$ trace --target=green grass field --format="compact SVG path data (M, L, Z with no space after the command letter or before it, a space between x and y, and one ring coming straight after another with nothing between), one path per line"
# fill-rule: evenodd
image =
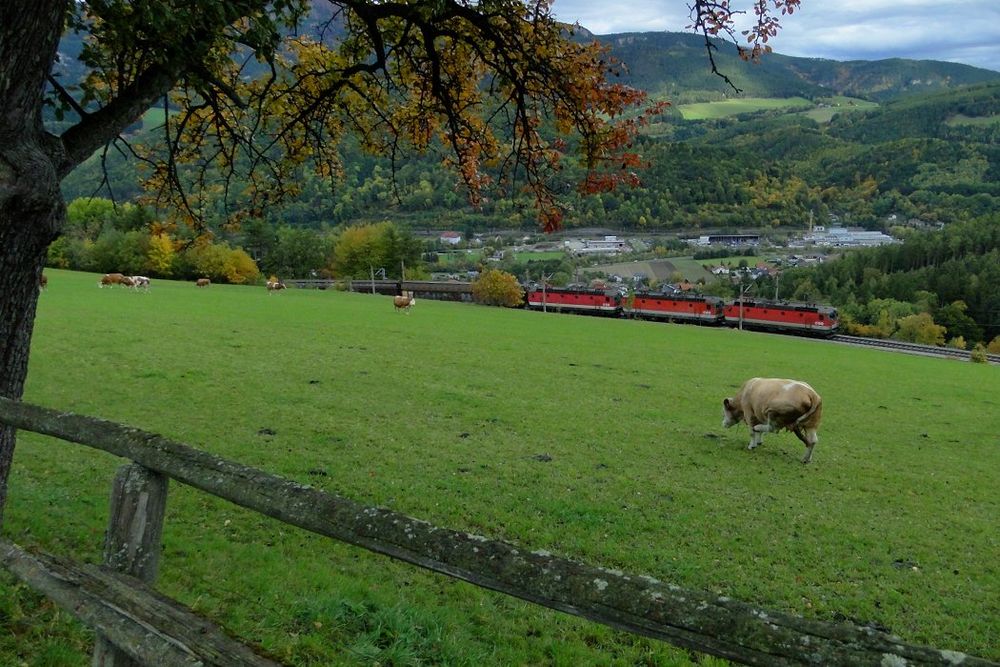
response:
M49 270L49 289L41 295L25 400L46 406L121 421L322 489L448 526L811 617L875 623L908 640L1000 659L1000 419L1000 374L997 367L845 347L827 342L699 327L548 314L419 300L409 315L394 312L389 297L295 289L269 297L263 288L154 281L150 294L96 288L96 275ZM309 534L172 482L158 588L292 665L688 665L686 652L529 605ZM121 461L103 453L23 432L16 450L4 531L13 541L84 560L99 561L112 476ZM746 428L721 429L721 399L754 374L809 380L825 398L825 415L812 465L800 465L801 445L789 434L770 435L758 451L746 451ZM0 665L89 665L89 634L3 573L0 588Z
M518 262L523 262L546 261L556 259L564 259L568 254L562 250L555 250L553 251L521 252L513 253L514 260Z
M988 127L996 125L1000 125L1000 116L996 115L973 117L966 116L961 114L957 114L947 119L946 124L950 126L962 126L964 125L978 127Z
M817 102L823 105L808 110L802 113L819 123L828 123L835 114L848 112L873 110L879 106L877 103L861 99L841 96L836 96L829 98L818 99Z
M800 108L811 108L813 103L802 97L784 98L751 98L747 97L714 102L683 104L676 106L685 120L705 120L722 118L747 113L766 110L780 109L789 111Z

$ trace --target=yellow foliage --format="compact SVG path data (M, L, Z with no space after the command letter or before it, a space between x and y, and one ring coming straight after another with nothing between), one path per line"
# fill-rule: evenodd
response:
M900 340L930 345L943 345L946 328L940 325L935 324L931 316L925 312L901 318L898 322L898 328L893 337Z
M159 276L168 276L172 274L174 260L176 253L173 242L167 233L159 233L151 236L149 242L149 248L147 252L147 266L151 274Z
M970 353L970 361L974 363L988 363L987 350L982 343L977 343Z
M230 283L237 284L242 284L256 281L260 276L260 272L254 260L243 250L238 248L229 251L225 259L224 266L224 272L227 279Z
M490 305L509 307L518 307L523 301L523 291L515 276L511 274L498 269L486 269L472 285L473 298L478 303Z
M1000 334L993 339L989 343L986 347L986 351L991 354L1000 354Z

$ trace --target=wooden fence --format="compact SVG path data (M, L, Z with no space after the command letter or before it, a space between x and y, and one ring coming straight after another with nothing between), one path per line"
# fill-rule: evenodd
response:
M868 627L830 623L766 610L708 592L686 589L645 576L611 570L463 532L447 529L386 509L366 506L193 448L154 434L99 419L64 413L0 397L0 423L100 449L136 462L123 467L116 478L103 568L78 564L46 554L30 554L9 541L0 540L0 559L9 570L99 632L94 665L273 665L277 663L229 638L214 625L153 590L168 477L293 525L486 588L626 631L670 642L675 645L753 665L1000 665L962 653L914 645Z

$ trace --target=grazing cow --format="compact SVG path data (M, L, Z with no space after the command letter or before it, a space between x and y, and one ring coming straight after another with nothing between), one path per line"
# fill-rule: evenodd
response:
M135 287L135 281L133 277L129 276L123 276L120 284L124 287L128 288L131 287Z
M266 284L267 290L269 295L273 292L286 289L286 285L282 281L278 280L268 280Z
M48 283L48 279L46 275L44 273L40 275L39 282L40 287L42 290L46 289Z
M123 284L124 280L127 277L120 273L107 273L99 280L99 287L111 286Z
M415 297L413 297L411 292L408 296L405 292L403 295L398 295L394 297L394 307L397 312L403 310L408 313L415 302Z
M751 440L747 449L753 449L762 443L764 433L773 432L785 429L792 431L804 444L807 450L801 462L809 463L818 438L817 431L820 424L822 412L822 399L809 384L796 380L769 378L753 378L746 381L735 396L723 399L723 427L729 427L741 421L745 422L751 430Z
M130 279L132 282L132 287L137 290L141 289L145 291L149 290L150 284L150 278L143 276L131 276Z
M198 278L195 283L197 287L208 287L211 283L209 278Z

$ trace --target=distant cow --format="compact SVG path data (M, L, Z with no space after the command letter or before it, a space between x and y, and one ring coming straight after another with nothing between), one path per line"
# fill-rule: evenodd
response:
M211 283L209 278L198 278L195 283L197 287L208 287Z
M801 462L809 463L818 438L817 431L820 424L822 412L822 399L809 384L796 380L769 378L753 378L746 381L735 396L723 399L723 426L728 428L741 421L745 422L751 430L751 439L748 448L753 449L762 443L764 433L786 429L792 431L804 444L807 450Z
M44 273L40 275L39 282L40 287L42 290L46 289L48 283L48 279L46 275Z
M394 307L396 311L404 310L408 313L410 309L415 303L415 297L412 296L412 293L408 295L404 293L404 295L398 295L394 297Z
M276 280L267 280L266 287L269 295L270 294L277 291L286 289L286 285L282 281Z
M103 287L107 286L110 287L116 285L120 285L124 283L126 276L120 273L110 273L103 275L99 282L99 287Z
M143 276L130 276L131 286L137 290L141 289L145 291L149 289L150 285L150 278Z

